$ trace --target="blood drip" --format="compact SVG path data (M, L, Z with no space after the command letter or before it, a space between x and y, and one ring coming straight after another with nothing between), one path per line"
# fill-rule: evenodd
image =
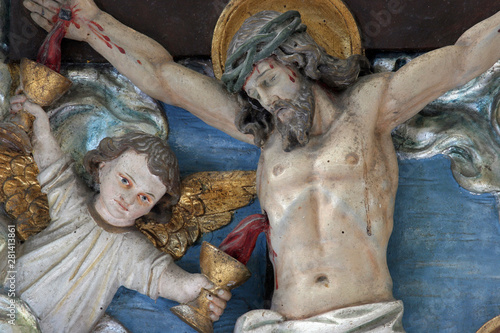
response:
M54 26L45 39L42 45L39 50L37 57L37 62L42 64L57 72L60 72L61 62L61 42L66 34L68 25L68 21L58 17L54 25Z
M270 225L267 215L259 214L254 214L242 220L238 225L223 241L220 245L219 249L246 265L255 247L259 235L263 232L265 233L271 259L274 265L277 254L274 250L270 241ZM278 277L275 273L275 288L278 289Z
M269 223L266 215L258 214L254 214L242 220L238 225L224 240L220 245L219 249L225 252L242 263L246 265L255 247L258 236L263 232L269 233Z

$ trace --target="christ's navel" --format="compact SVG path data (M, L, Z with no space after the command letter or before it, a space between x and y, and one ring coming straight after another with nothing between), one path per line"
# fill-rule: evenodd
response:
M322 285L326 287L329 287L329 280L327 276L323 274L322 274L315 276L315 283L318 285Z

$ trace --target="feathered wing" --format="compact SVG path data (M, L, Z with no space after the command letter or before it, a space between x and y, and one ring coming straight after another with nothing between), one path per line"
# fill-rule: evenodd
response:
M30 141L23 125L27 125L31 120L27 118L21 119L28 116L25 114L16 117L0 124L0 202L6 214L16 222L16 229L19 239L24 241L29 237L43 230L50 222L47 197L42 193L37 178L39 171L30 153L31 147Z
M231 220L233 211L249 204L256 196L256 171L228 171L226 172L201 172L190 175L182 181L180 201L172 208L172 215L170 221L165 224L156 223L153 218L146 216L137 223L137 227L152 241L155 246L170 254L176 259L182 258L188 247L194 243L202 234L216 230L228 224Z

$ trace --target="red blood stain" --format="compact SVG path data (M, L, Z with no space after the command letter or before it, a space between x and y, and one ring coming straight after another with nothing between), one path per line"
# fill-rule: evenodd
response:
M78 30L81 26L75 21L77 17L76 13L82 9L76 9L76 5L71 7L64 5L63 8L71 11L71 20L64 20L58 17L62 9L60 8L55 9L56 13L51 19L54 24L54 26L47 36L37 55L37 61L42 64L43 64L56 71L59 72L61 60L61 47L60 49L61 42L71 24L74 24ZM103 28L97 25L98 27Z
M137 63L141 65L142 65L142 62L139 60L137 60Z
M254 214L242 220L238 225L224 240L219 246L219 249L225 252L245 265L247 264L254 249L259 235L263 232L267 233L269 229L269 223L266 215L260 214Z
M274 67L271 63L270 65L270 68L273 69L274 69Z
M295 72L293 71L291 71L293 76L296 77L297 76Z
M91 30L96 36L97 37L105 43L107 47L111 48L111 49L113 48L111 44L111 43L108 42L109 38L108 39L104 38L108 36L104 36L97 31L91 26L89 26Z
M111 42L111 38L101 33L104 29L100 25L93 21L91 21L89 25L88 25L92 32L101 40L106 44L106 46L112 49L114 45L122 54L126 54L126 51L121 47ZM101 32L97 31L96 28L100 30Z
M275 267L275 259L277 255L272 246L270 238L271 229L267 215L259 214L254 214L243 219L223 241L219 246L220 249L241 262L246 265L254 249L258 237L260 233L264 232L266 236L269 251L272 262ZM278 280L276 274L275 277L276 289L278 289Z
M72 21L67 21L59 18L59 14L62 9L57 8L57 14L53 16L51 20L54 24L54 26L46 37L37 55L37 62L38 62L48 67L57 72L61 71L60 70L61 62L61 42L65 35L66 35L67 29L70 25Z
M269 225L269 228L266 233L266 239L268 247L268 251L270 252L272 262L274 267L276 267L275 260L276 256L277 258L277 254L274 250L271 241L270 237L272 229ZM276 290L279 288L278 283L278 277L276 269L275 270L275 288Z
M289 78L292 83L295 83L295 79L291 76L289 74Z
M254 65L252 72L248 75L244 83L242 88L245 89L245 87L247 84L249 79L253 74L256 69L256 66Z
M96 26L101 32L104 31L103 27L97 23L93 21L90 22L90 23Z
M45 39L37 55L37 62L48 67L56 72L60 72L61 60L61 42L64 37L66 33L66 27L62 21L58 21L54 26Z

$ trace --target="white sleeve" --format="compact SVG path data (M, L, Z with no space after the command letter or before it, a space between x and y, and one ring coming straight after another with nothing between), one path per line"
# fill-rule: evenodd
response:
M124 243L120 254L123 261L122 266L125 272L122 281L124 287L135 290L150 297L155 300L159 297L159 279L164 270L173 262L173 258L169 254L165 253L154 247L152 243L143 235L139 231L127 234L127 239Z
M42 189L42 192L47 194L49 206L50 216L52 220L56 220L65 212L73 211L76 208L80 208L82 204L85 204L89 194L80 184L73 169L73 162L68 156L59 160L40 172L38 179Z

